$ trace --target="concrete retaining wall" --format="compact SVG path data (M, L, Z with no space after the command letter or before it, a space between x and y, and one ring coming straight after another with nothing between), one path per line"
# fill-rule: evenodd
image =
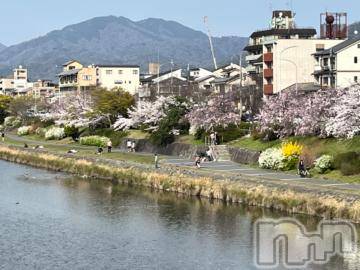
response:
M260 154L260 152L248 150L249 149L234 148L236 147L229 147L229 152L231 156L231 160L238 163L245 164L257 164Z

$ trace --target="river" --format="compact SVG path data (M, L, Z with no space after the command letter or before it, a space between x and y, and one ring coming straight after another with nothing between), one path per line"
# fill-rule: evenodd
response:
M267 210L236 205L226 205L222 203L179 196L171 193L158 192L147 189L124 186L113 186L107 182L81 179L67 175L49 172L15 164L0 161L0 269L256 269L253 265L253 223L261 217L276 218L287 216L282 213ZM327 265L308 266L308 269L356 269L360 257L358 253L344 258L336 256ZM320 219L301 216L295 216L309 229L314 229Z

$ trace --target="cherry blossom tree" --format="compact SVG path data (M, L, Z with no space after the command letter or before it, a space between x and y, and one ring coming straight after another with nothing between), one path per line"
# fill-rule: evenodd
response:
M136 106L133 107L128 110L128 118L120 115L115 123L114 122L113 128L116 130L127 130L130 128L136 128L142 125L148 126L148 130L157 130L159 122L166 116L166 112L168 107L176 104L176 99L172 96L168 97L164 97L160 96L157 100L153 102L149 101L139 101Z
M258 114L259 125L261 132L265 132L272 131L280 137L297 136L317 136L324 137L328 136L343 137L350 137L357 132L356 126L358 120L359 94L359 88L354 87L350 90L344 89L334 89L320 90L309 93L290 91L281 92L276 96L269 97L265 100L259 115Z
M342 95L338 99L334 106L330 109L331 116L326 124L326 129L325 127L326 135L328 136L352 138L356 135L360 135L360 86L354 86L344 90Z
M66 125L79 127L82 126L86 126L95 121L99 117L92 117L93 109L92 110L93 103L91 99L90 95L84 94L80 94L67 95L52 103L49 112L41 116L42 120L46 120L53 119L57 125Z
M208 131L214 128L219 126L226 127L231 124L241 124L241 113L237 106L234 92L230 92L225 94L218 94L214 95L209 99L207 103L200 105L195 106L185 117L189 122L192 127L203 128Z

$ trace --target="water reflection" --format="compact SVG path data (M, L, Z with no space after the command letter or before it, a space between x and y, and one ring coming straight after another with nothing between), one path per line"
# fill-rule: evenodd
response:
M107 182L82 179L11 164L0 161L0 262L0 269L189 269L253 269L253 223L261 217L281 218L286 214L264 209L234 205L227 205L221 202L204 200L146 189L119 185L114 186ZM327 266L313 266L307 269L357 269L358 256L347 258L334 257ZM320 219L296 216L309 231L315 229Z

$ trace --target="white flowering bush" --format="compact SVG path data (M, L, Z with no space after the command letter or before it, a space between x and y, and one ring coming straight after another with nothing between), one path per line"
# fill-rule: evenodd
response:
M53 127L46 131L45 135L45 139L48 140L59 140L65 137L65 133L64 128L57 127Z
M4 119L4 124L5 128L16 128L21 126L21 119L19 118L17 118L13 116L9 116Z
M29 135L31 133L32 129L32 127L30 126L23 126L18 128L17 135L22 136Z
M261 168L270 169L282 170L286 168L286 158L283 154L281 149L279 148L270 148L261 153L261 154L259 158L259 165Z
M319 172L320 173L324 173L328 170L332 169L333 165L333 160L334 160L332 156L328 155L322 155L320 158L316 159L314 164L315 166L315 170Z
M85 145L91 146L106 147L110 139L106 137L96 136L89 136L85 137L81 137L80 140L80 144Z

